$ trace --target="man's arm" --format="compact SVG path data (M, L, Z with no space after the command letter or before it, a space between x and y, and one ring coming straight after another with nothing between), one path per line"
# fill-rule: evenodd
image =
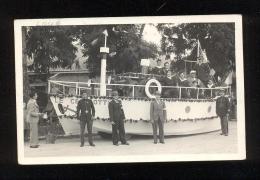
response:
M109 102L108 108L109 110L109 116L112 123L114 122L114 110L112 102Z
M163 102L163 115L166 122L167 119L167 115L165 102Z
M90 102L91 100L91 106L92 116L95 117L95 108L93 103L91 99Z
M80 100L77 105L77 112L76 110L77 119L79 119L79 115L80 109L81 100Z
M151 102L150 107L150 119L152 123L154 122L153 115L154 110L153 103L154 102Z

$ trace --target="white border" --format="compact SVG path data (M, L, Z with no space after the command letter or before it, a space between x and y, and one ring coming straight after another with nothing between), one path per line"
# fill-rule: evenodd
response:
M204 15L202 16L158 16L136 17L117 17L95 18L79 18L57 19L38 19L16 20L14 21L15 41L15 58L16 80L17 127L18 153L18 164L61 164L92 163L137 162L155 162L178 161L202 161L225 160L242 160L246 158L245 137L245 127L244 82L243 59L242 25L242 15ZM162 155L151 155L143 156L145 155L113 156L101 156L67 157L55 157L33 158L24 158L24 151L23 128L23 87L22 54L22 37L21 26L41 26L64 25L89 25L112 24L120 24L165 23L219 23L235 23L235 43L237 92L237 117L239 117L237 121L237 126L238 152L231 154L184 154Z

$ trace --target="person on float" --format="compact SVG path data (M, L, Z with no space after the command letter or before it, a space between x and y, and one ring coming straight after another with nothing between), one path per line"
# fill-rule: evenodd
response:
M211 78L210 73L210 69L208 63L203 63L203 59L201 58L199 58L198 61L195 66L195 69L197 73L197 77L204 83L202 84L207 84L208 82Z
M180 71L178 77L178 86L181 87L181 94L181 98L189 98L190 96L189 91L190 93L190 90L186 88L182 88L183 87L190 87L189 83L185 75L185 72L184 71Z
M215 91L216 90L212 89L216 87L212 80L210 79L208 82L206 87L211 89L206 89L205 92L205 97L210 98L214 98L215 96Z
M162 68L163 72L164 73L162 74L167 76L167 73L170 72L171 73L170 66L169 62L165 62L164 65L163 70ZM170 75L171 75L172 74L170 74Z
M85 142L84 138L85 134L85 129L87 123L88 137L88 141L90 146L95 146L95 144L93 142L92 132L93 120L95 116L95 108L93 103L91 99L88 99L88 94L85 92L83 92L82 97L83 98L79 100L77 106L77 119L81 120L80 121L80 143L81 141L80 147L83 147Z
M154 144L157 144L157 131L159 128L159 139L160 143L164 144L164 122L166 121L167 117L166 107L165 102L161 101L160 97L161 95L162 94L158 91L156 91L154 100L151 102L150 107L150 119L152 124L153 130L153 134Z
M221 135L228 136L228 120L230 112L230 103L228 98L226 97L225 96L225 90L221 88L219 93L220 95L221 96L216 99L216 114L220 117L221 125Z
M152 72L154 73L152 74L163 75L164 71L163 72L163 68L161 64L161 60L159 59L158 58L156 67L154 67Z
M39 112L39 107L36 100L37 100L38 96L36 92L33 91L29 93L30 98L27 104L27 122L29 122L30 128L30 148L38 148L39 146L38 133L38 129L39 117L43 116L45 114Z
M191 70L190 73L190 75L188 79L189 85L191 87L195 87L190 89L190 94L191 98L196 99L197 97L198 90L197 88L203 87L201 88L205 87L201 80L197 78L196 73L196 71L195 70ZM204 90L200 90L199 92L199 96L204 96Z
M122 145L129 145L129 144L126 140L125 130L124 125L125 116L121 101L119 98L118 93L117 91L113 91L112 94L113 98L112 101L110 101L108 105L109 115L110 119L112 123L112 139L113 145L118 146L118 143L120 139Z
M166 75L166 77L164 77L161 81L163 86L177 86L177 79L174 77L172 77L172 74L169 70ZM172 98L178 96L178 89L164 87L162 90L162 97L165 98Z

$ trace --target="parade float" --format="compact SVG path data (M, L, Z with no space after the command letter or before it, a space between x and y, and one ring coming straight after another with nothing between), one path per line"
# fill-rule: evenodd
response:
M152 135L152 126L150 120L150 104L152 100L152 92L151 88L158 88L160 92L165 88L174 88L179 94L179 98L161 98L165 101L167 110L167 120L165 123L165 135L182 135L202 133L214 131L220 129L220 121L215 112L215 98L200 99L198 95L197 98L181 98L181 91L185 90L192 87L162 86L161 83L152 75L146 75L138 73L126 73L116 77L126 77L130 83L124 85L121 81L117 83L109 83L109 78L106 79L105 94L101 94L101 87L100 83L90 79L87 73L59 73L49 79L49 88L48 88L51 101L64 131L66 135L74 135L79 134L80 130L79 121L76 117L76 107L81 95L83 91L87 92L90 96L89 97L93 102L95 107L96 113L93 125L93 129L100 133L112 133L111 122L109 119L108 104L112 98L110 95L112 90L115 89L122 90L126 96L121 96L122 103L125 114L125 129L127 134L146 135ZM198 88L198 93L204 89L210 90L211 94L218 89L224 87L220 87L216 88ZM138 84L135 82L140 82L145 79L145 84ZM225 87L229 91L229 87Z
M92 128L97 132L111 134L112 130L111 122L109 118L108 105L112 98L110 95L113 89L124 91L120 96L125 114L125 130L128 135L152 135L152 125L150 121L150 104L153 99L152 88L158 88L159 92L166 88L171 88L178 92L178 97L170 98L162 98L166 105L167 115L167 119L164 126L165 136L174 135L185 135L203 133L220 130L220 120L215 111L216 102L212 95L220 88L224 88L230 93L230 87L202 88L196 88L197 95L196 98L182 98L182 91L195 87L164 86L158 81L156 75L140 73L127 73L114 75L114 79L106 73L106 55L109 50L106 46L100 48L100 52L104 55L101 61L101 72L99 77L94 79L89 77L88 73L60 73L48 79L48 91L51 101L64 131L66 135L75 135L80 133L80 128L79 121L76 117L76 107L81 95L83 91L87 91L94 104L96 113ZM211 94L211 98L199 98L199 91L205 89L209 90Z

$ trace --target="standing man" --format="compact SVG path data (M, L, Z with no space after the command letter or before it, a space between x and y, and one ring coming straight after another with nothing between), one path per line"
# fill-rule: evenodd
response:
M93 142L92 135L92 131L93 119L95 116L95 109L92 100L88 99L88 96L86 92L85 91L82 95L82 99L80 100L79 101L77 107L77 117L80 121L80 135L81 143L80 147L83 147L85 140L84 142L85 127L87 123L88 137L88 141L90 146L95 146L95 144Z
M30 148L37 148L39 147L38 134L38 127L39 117L43 115L43 113L39 113L39 107L36 101L38 97L37 93L35 92L31 92L29 96L30 96L30 98L27 105L27 122L29 122L30 126Z
M117 91L113 91L112 94L113 97L112 101L109 102L108 106L110 119L112 123L112 135L113 145L119 146L118 145L118 141L120 140L123 145L128 145L130 144L126 141L124 124L125 116L121 100L118 99L118 93Z
M167 119L166 114L166 107L165 102L161 101L160 98L161 93L157 91L155 94L156 97L155 97L154 101L151 102L150 109L150 117L152 124L153 128L153 132L154 144L157 144L157 130L159 127L159 137L160 143L164 144L164 123L166 120Z
M227 97L223 96L225 95L225 91L226 90L222 89L220 91L220 97L217 98L216 103L216 114L220 117L221 123L221 128L222 132L221 135L229 136L228 135L228 118L230 111L229 101Z

